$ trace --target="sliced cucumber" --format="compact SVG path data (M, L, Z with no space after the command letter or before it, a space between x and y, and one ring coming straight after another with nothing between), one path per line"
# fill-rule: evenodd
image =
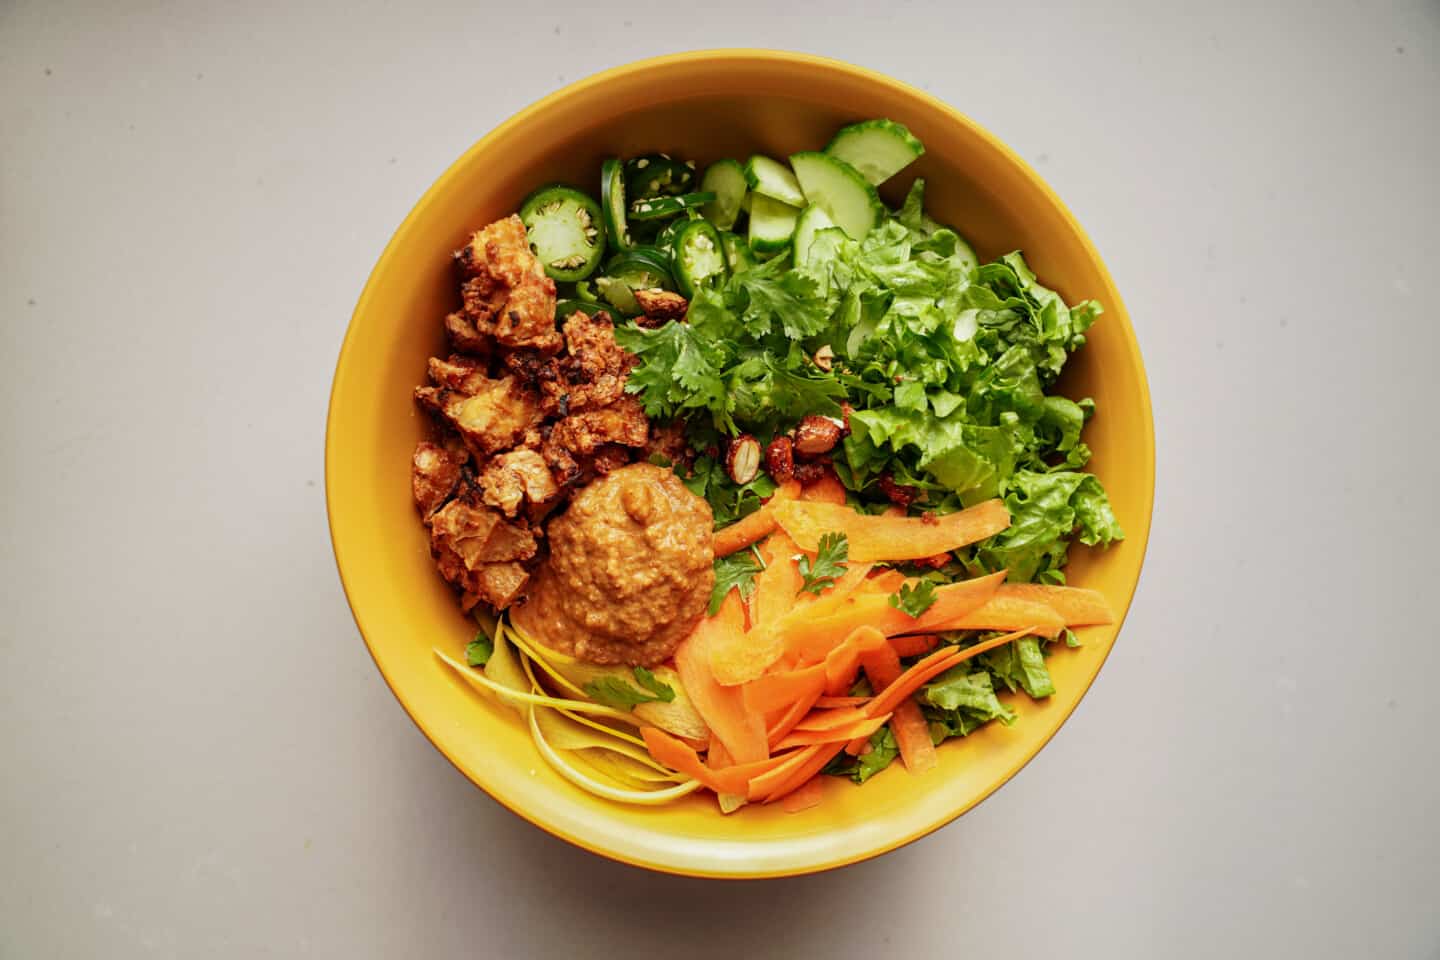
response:
M800 266L806 263L811 245L817 232L823 229L835 227L835 223L823 209L814 205L805 208L800 215L797 222L793 241L795 266Z
M634 245L628 228L626 212L626 200L623 165L619 159L611 157L603 161L601 175L601 199L602 217L610 243L618 250L628 250Z
M685 225L676 236L674 257L676 282L680 293L687 298L693 297L697 289L723 281L728 271L727 263L721 240L714 226L706 220L694 220Z
M519 215L526 228L528 242L548 275L557 281L566 282L581 280L592 273L602 257L605 246L604 224L599 205L587 195L571 187L557 184L541 188L530 195L521 206Z
M775 253L789 247L795 229L799 213L796 208L761 194L753 193L751 203L748 243L756 254Z
M754 192L794 207L802 207L805 203L805 197L794 173L778 161L761 155L755 155L750 158L745 167L745 176L749 186Z
M688 209L701 207L715 200L715 194L710 192L698 192L675 196L668 196L638 200L631 204L629 210L629 218L639 221L658 220L676 216Z
M850 125L839 130L824 152L847 162L857 170L874 186L884 182L924 154L924 145L902 124L884 119L876 119Z
M756 265L756 259L747 241L733 232L726 232L721 235L721 241L727 264L731 274L740 273Z
M875 189L853 166L825 153L807 152L793 155L790 161L808 202L822 209L853 239L862 240L885 216L886 210Z
M748 189L748 182L744 170L738 162L732 159L724 159L709 166L700 182L700 191L713 193L716 199L701 208L701 214L719 230L728 230L733 226L739 215Z

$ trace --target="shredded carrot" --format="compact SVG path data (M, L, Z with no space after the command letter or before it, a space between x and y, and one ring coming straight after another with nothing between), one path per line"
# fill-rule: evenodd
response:
M741 688L747 709L757 714L766 714L811 695L818 697L823 691L825 683L825 668L823 663L805 668L768 674L744 684Z
M675 651L675 665L684 689L715 739L724 744L729 755L739 764L764 760L768 755L768 743L760 714L747 710L740 688L723 686L717 682L710 669L710 646L712 642L727 643L740 636L743 623L743 608L738 590L733 590L725 597L717 616L703 619Z
M755 591L751 599L751 607L755 622L760 625L774 623L794 607L804 580L794 559L800 550L788 535L780 530L760 548L767 567L755 577Z
M857 679L862 653L867 650L886 645L885 635L872 626L861 626L852 631L840 644L827 653L824 661L825 673L825 694L831 696L841 696L852 687Z
M928 724L916 702L908 698L896 706L890 718L890 728L907 770L913 774L923 773L934 767L937 759ZM898 655L891 646L865 652L862 663L873 688L878 694L901 677L902 671Z
M777 529L777 523L773 512L763 506L762 508L716 532L713 537L713 550L716 557L723 557L737 552L762 539Z
M702 763L694 750L678 739L655 727L641 727L640 733L651 756L657 761L699 781L717 793L729 792L709 767Z
M873 716L891 712L930 679L959 663L986 651L998 647L1034 632L1033 628L1027 628L991 639L967 648L943 647L914 664L869 703L865 710Z
M813 710L796 725L796 730L820 732L843 728L871 715L863 708L852 707L826 710Z
M1104 596L1097 591L1084 588L1038 584L1005 584L997 592L998 596L1044 603L1065 620L1066 625L1071 627L1108 624L1114 622L1114 614Z
M892 648L899 657L907 657L923 655L931 651L938 643L938 638L934 635L922 635L905 635L890 637L890 644Z
M926 558L973 543L1000 532L1009 527L1010 517L1002 501L994 499L958 512L938 517L894 517L860 514L846 505L788 500L771 505L775 518L800 547L809 552L817 550L820 537L833 530L846 533L850 558L857 561L891 561Z
M804 750L814 752L806 755L804 760L793 770L787 778L764 794L763 799L767 803L782 799L788 794L798 789L818 774L831 759L846 745L842 742L827 744L819 744Z
M769 794L784 784L789 777L799 771L813 757L826 748L825 744L819 744L802 748L787 754L779 754L786 760L771 769L750 779L746 796L753 801L766 799Z
M897 591L908 579L904 573L897 569L888 568L865 580L860 589L864 591L888 595Z
M928 623L925 629L937 631L968 630L1015 630L1028 625L1029 632L1047 636L1055 636L1066 626L1064 618L1046 604L1038 601L997 593L983 604L959 616Z
M931 632L940 628L937 624L958 620L978 610L991 600L1003 580L1004 572L949 584L936 589L934 603L917 618L891 606L888 595L858 593L847 599L836 612L825 616L804 618L791 622L783 632L785 647L803 660L815 661L822 658L851 632L861 626L871 626L888 635L916 632Z
M822 798L823 790L823 782L821 777L813 776L802 785L783 797L782 806L787 813L797 813L819 804Z
M843 725L824 730L808 730L796 729L781 740L776 747L778 751L800 746L838 742L843 744L857 738L867 739L890 719L889 714L871 718L862 714L857 718L853 718Z
M869 697L843 696L832 697L822 696L815 702L814 707L821 709L831 709L862 706L869 701Z
M817 481L805 487L800 496L800 501L815 502L843 505L847 502L846 490L837 477L830 473L826 473Z
M817 698L813 692L796 700L787 708L776 716L773 722L767 726L767 739L772 752L777 743L793 730L796 724L809 712Z

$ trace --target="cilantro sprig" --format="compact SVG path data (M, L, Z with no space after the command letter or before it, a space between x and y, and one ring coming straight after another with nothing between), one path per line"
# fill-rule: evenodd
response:
M932 606L937 600L935 583L925 580L919 580L912 585L903 583L897 592L890 595L888 601L890 605L916 619Z
M643 667L635 667L632 672L638 688L617 675L606 675L591 681L583 687L584 692L597 702L622 710L629 710L637 705L650 702L671 702L676 698L674 689L656 677L653 672Z
M846 571L848 559L848 539L845 534L838 532L824 534L819 540L816 559L812 562L808 555L802 555L797 564L804 580L799 592L807 592L818 595L833 585L835 580Z
M750 550L742 551L714 560L715 583L707 610L707 616L714 616L731 590L738 589L742 600L752 595L756 588L754 577L765 568L753 546Z
M481 630L466 647L465 654L467 664L472 667L484 667L493 654L494 646L492 638Z

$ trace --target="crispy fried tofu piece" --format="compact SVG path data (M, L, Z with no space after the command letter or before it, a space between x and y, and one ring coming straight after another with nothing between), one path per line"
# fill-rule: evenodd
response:
M539 549L533 532L526 525L509 523L495 510L459 499L450 501L433 516L431 524L431 552L443 577L460 588L463 594L463 604L467 610L481 600L498 610L508 606L523 588L528 575L521 561L533 559Z
M492 351L493 341L477 330L474 321L461 309L446 316L445 325L447 337L453 349L460 353L482 358L488 358Z
M541 421L538 396L511 376L494 379L468 374L463 379L450 382L464 383L465 389L444 386L415 388L415 396L418 401L441 414L460 434L467 446L479 457L511 448Z
M534 450L521 448L493 457L480 473L477 482L482 494L483 502L498 509L508 517L514 517L522 505L542 506L558 495L559 488L542 456Z
M643 317L637 322L646 327L658 327L669 321L684 319L688 310L688 301L680 294L659 289L640 289L634 291L634 296L642 311Z
M525 383L534 384L540 393L542 410L549 417L562 418L574 413L610 406L623 396L626 378L638 359L615 342L613 325L607 313L599 312L592 317L583 313L572 314L563 325L567 351L564 356L547 357L528 351L510 352L504 359L505 366Z
M437 386L469 395L477 394L484 390L487 379L484 366L477 360L452 353L446 361L433 357L429 358L427 368L430 379Z
M423 440L417 447L412 458L412 493L416 503L427 522L435 512L439 510L455 491L461 479L461 461L440 445Z
M589 455L603 444L612 443L630 447L643 447L648 438L648 421L638 400L631 396L623 396L609 406L570 415L557 423L551 431L550 442L558 444L571 452Z
M505 347L531 349L544 354L557 353L562 345L562 337L555 327L556 288L529 247L525 227L518 216L513 215L488 225L476 233L468 244L455 254L466 278L462 287L463 312L478 334L491 337Z
M672 465L679 464L688 465L694 460L694 451L686 439L683 427L677 422L651 426L648 439L641 451L641 458L648 459L657 455L664 457Z

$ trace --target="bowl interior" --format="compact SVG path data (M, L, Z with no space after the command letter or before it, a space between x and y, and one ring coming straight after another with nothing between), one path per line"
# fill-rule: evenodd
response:
M1099 412L1084 436L1129 539L1105 552L1073 549L1070 582L1101 589L1123 616L1136 582L1148 533L1153 482L1153 449L1148 396L1139 354L1122 304L1097 255L1062 206L1025 165L980 129L925 94L857 68L799 55L736 52L678 56L632 65L578 83L529 108L482 140L437 181L401 227L375 269L351 323L336 373L327 441L327 491L337 560L357 622L390 687L429 737L471 779L525 818L595 852L650 867L698 875L759 876L804 872L866 858L923 835L989 795L1044 745L1083 695L1111 647L1119 626L1084 630L1082 648L1057 652L1049 661L1058 693L1045 702L1013 701L1021 719L1011 728L992 723L974 736L942 746L938 769L918 780L898 766L861 787L829 781L822 805L797 815L755 806L723 818L707 796L659 808L628 807L595 798L569 785L543 763L518 718L475 693L430 655L436 645L456 653L475 632L432 566L426 537L409 498L409 457L427 424L409 398L423 378L426 358L444 348L440 321L458 302L449 254L475 229L516 209L526 192L547 181L570 181L595 193L603 157L661 150L699 162L760 152L776 156L822 147L836 128L855 119L884 116L904 122L927 146L927 155L881 192L894 205L916 175L926 177L928 208L967 236L984 259L1021 248L1040 277L1070 301L1095 297L1107 308L1061 385L1070 396L1094 396Z

